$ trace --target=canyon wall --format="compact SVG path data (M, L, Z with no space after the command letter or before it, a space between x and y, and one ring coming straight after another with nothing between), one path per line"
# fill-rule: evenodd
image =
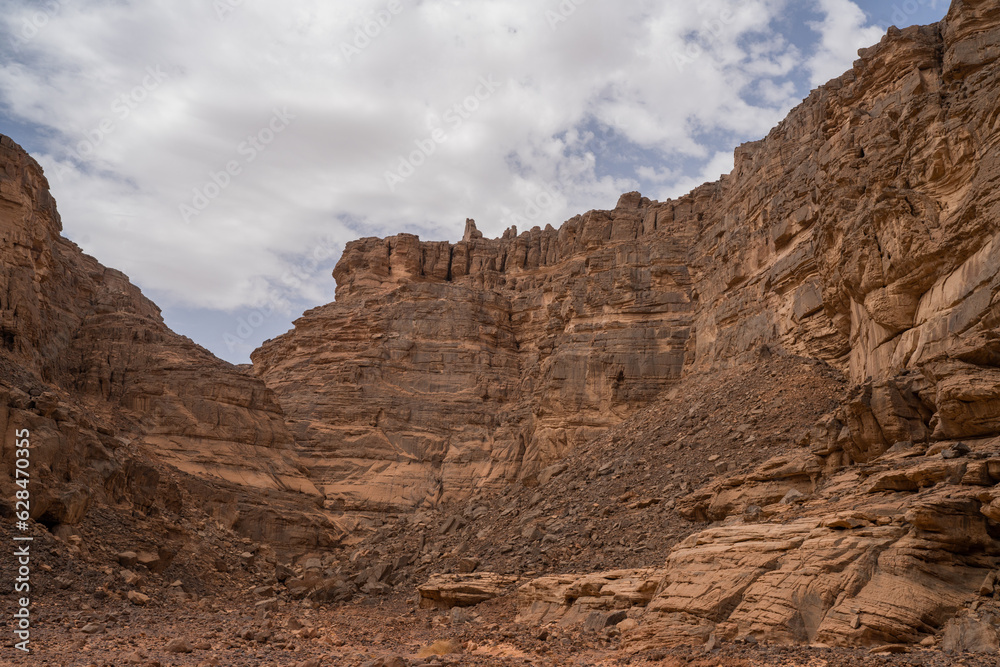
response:
M997 109L998 10L992 3L963 1L938 25L891 30L875 47L862 50L853 70L815 91L764 139L736 149L734 172L677 200L656 203L632 192L612 211L593 211L563 223L486 240L470 222L460 243L422 242L409 234L349 243L335 272L337 301L307 313L290 333L267 343L253 355L255 370L275 392L332 508L358 510L402 509L468 495L475 487L496 479L531 480L573 448L635 411L686 373L731 364L763 346L814 358L844 371L859 389L850 409L854 458L868 460L898 440L990 434L1000 427L989 406L1000 407L990 363L994 358L998 259L1000 113Z
M658 395L680 377L689 354L692 318L691 279L686 263L691 232L663 214L663 208L635 195L625 195L614 212L590 212L565 223L558 232L550 227L494 240L482 239L470 220L465 240L455 244L421 242L411 235L349 243L335 271L338 284L336 303L308 312L290 333L266 344L253 355L255 369L280 398L294 436L310 455L309 468L334 508L353 510L406 509L462 497L488 480L531 480L546 466ZM659 228L665 239L653 245L645 241Z

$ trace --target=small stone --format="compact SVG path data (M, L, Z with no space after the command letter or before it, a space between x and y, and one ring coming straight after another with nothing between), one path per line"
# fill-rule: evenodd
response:
M143 594L136 591L129 591L127 595L127 599L133 604L140 606L145 606L149 604L150 600L149 596Z
M255 589L254 592L258 597L266 598L270 598L274 597L275 593L273 586L263 586Z
M145 664L149 657L149 652L143 648L139 647L125 659L128 664Z
M146 568L152 572L157 572L159 568L160 562L159 555L146 551L138 553L136 563Z
M804 498L806 495L796 489L790 489L785 495L780 502L781 504L790 505L795 503Z
M91 635L103 631L104 627L102 624L96 623L88 623L80 630L85 634Z
M623 633L633 630L639 626L639 622L632 618L628 618L617 624L618 630Z
M120 572L120 575L126 584L130 586L140 586L145 582L142 576L130 570L126 569Z
M947 459L952 459L964 457L971 453L971 448L965 443L960 442L944 450L941 453L942 458Z
M260 611L272 611L277 609L277 598L272 598L268 599L262 600L255 604L255 610Z
M531 525L525 527L522 531L522 538L523 538L529 541L536 541L542 539L544 536L544 532L536 525Z
M872 654L899 654L908 653L912 651L911 647L900 644L893 644L889 645L885 645L873 647L868 651Z
M120 565L125 568L131 568L136 565L138 556L135 552L129 551L118 553L117 557Z
M464 558L459 560L456 570L460 573L474 573L480 564L480 560L477 558Z
M193 652L193 649L189 643L184 638L176 638L169 641L166 645L164 650L171 653L189 653Z
M994 593L997 581L997 572L995 571L989 573L984 580L979 589L979 593L981 596L988 597L993 595Z

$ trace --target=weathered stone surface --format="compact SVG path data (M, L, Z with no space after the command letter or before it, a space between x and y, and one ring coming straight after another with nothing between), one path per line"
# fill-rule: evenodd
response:
M519 587L517 598L518 610L517 622L529 624L545 624L558 621L563 625L586 623L594 612L605 612L646 606L651 599L663 575L662 571L650 569L605 572L583 575L557 575L538 578ZM601 614L601 629L609 624L608 617Z
M664 241L650 246L642 236L643 220L661 220L653 204L636 196L625 196L617 209L573 218L558 230L537 228L498 240L474 238L454 244L424 243L409 235L350 243L336 269L337 302L308 312L290 333L266 344L253 355L256 370L280 398L295 437L307 448L310 466L334 509L405 509L459 498L487 480L520 480L535 484L540 473L574 446L601 432L669 386L682 373L690 331L692 302L685 256L690 230L663 215Z
M763 508L770 521L761 524L731 520L696 534L681 543L668 558L661 583L642 620L626 637L631 650L706 642L710 636L728 639L747 637L779 643L824 643L834 645L875 645L918 642L928 633L939 629L980 593L1000 562L996 523L985 518L992 496L965 482L970 458L946 459L931 450L923 456L901 456L892 451L872 463L883 470L860 485L857 472L850 469L818 480L814 501L805 502L801 518L786 521L775 505ZM730 481L731 489L756 485L752 475ZM717 516L720 520L739 513L739 506Z
M945 628L941 643L941 650L950 653L962 653L966 652L977 653L1000 654L1000 632L995 624L979 619L967 617L950 621Z
M517 581L517 577L507 576L484 572L471 574L433 574L426 583L418 587L421 608L438 608L469 607L506 593Z

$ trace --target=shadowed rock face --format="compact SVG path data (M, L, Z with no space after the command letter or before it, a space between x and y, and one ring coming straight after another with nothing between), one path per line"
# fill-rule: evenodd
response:
M406 508L467 495L475 486L497 479L531 480L541 469L642 406L683 374L735 363L762 346L824 360L847 373L860 390L848 413L855 444L846 450L853 460L868 460L900 440L996 433L1000 392L991 369L1000 348L996 340L1000 203L1000 114L995 107L998 10L991 2L957 2L943 24L892 31L875 47L863 50L853 70L815 91L764 139L738 148L735 172L676 201L656 203L634 193L624 196L614 211L593 211L562 224L486 241L470 222L461 243L425 243L410 235L352 242L335 270L337 302L307 313L290 333L267 343L253 355L256 371L279 396L295 437L310 451L310 467L333 505L350 509Z

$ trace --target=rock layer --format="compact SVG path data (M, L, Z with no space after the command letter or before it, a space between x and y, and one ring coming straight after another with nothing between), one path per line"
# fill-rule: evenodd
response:
M254 353L255 370L279 396L296 439L306 444L329 504L345 510L395 510L459 499L502 479L534 484L572 449L636 412L675 382L693 374L753 363L758 354L795 354L841 370L853 385L848 400L799 440L802 450L773 459L751 473L719 478L676 504L691 520L718 522L672 550L646 612L625 635L632 650L750 636L771 641L858 644L914 642L950 623L955 646L972 631L958 620L1000 564L995 438L1000 434L1000 345L995 332L1000 291L1000 114L995 106L1000 82L1000 7L983 0L956 0L940 25L891 29L878 45L861 51L852 71L816 90L764 139L737 148L734 172L677 200L656 203L632 192L612 211L593 211L563 224L487 241L468 222L461 243L425 243L407 235L349 243L336 270L337 302L306 314L290 332ZM527 589L550 592L532 618L580 616L564 592L575 580L529 584Z

